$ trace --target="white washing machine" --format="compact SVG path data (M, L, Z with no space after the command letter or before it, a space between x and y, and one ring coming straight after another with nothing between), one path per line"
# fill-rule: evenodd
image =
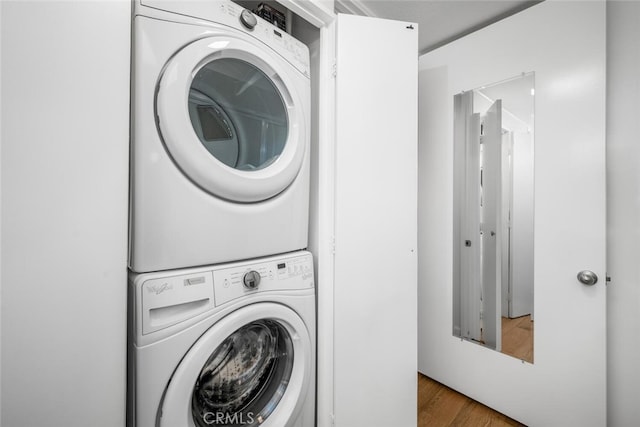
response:
M309 427L315 425L315 299L312 257L309 252L301 251L286 255L204 268L181 269L167 273L148 273L130 276L128 416L128 427L262 426L267 427Z
M303 249L307 247L309 189L309 152L310 90L308 49L304 44L234 3L220 0L198 1L137 0L134 7L132 73L130 253L129 266L134 272L149 272L239 260Z

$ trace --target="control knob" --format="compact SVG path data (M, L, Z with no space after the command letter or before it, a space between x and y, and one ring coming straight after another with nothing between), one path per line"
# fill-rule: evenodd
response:
M252 12L247 9L245 9L241 12L240 19L241 23L248 29L252 30L257 24L257 20L255 16Z
M260 274L256 271L252 270L244 274L243 279L243 283L245 288L249 290L254 290L258 288L261 278Z

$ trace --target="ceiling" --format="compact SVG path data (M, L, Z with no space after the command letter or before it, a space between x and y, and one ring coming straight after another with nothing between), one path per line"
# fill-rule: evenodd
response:
M419 23L419 53L422 54L434 49L540 2L542 0L335 0L335 6L336 12L377 17Z

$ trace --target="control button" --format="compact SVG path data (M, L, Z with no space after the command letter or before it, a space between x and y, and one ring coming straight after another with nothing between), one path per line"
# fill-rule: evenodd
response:
M251 290L257 289L260 283L260 279L261 279L260 275L257 271L253 270L248 272L243 276L243 283L245 288Z
M255 16L252 12L246 9L244 9L241 14L240 16L240 20L243 25L247 28L251 30L257 25L257 20Z

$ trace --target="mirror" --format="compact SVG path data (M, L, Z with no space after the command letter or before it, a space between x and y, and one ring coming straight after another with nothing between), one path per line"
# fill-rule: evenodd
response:
M454 205L453 335L518 358L533 364L534 288L533 284L534 128L534 71L496 83L463 92L454 96Z

